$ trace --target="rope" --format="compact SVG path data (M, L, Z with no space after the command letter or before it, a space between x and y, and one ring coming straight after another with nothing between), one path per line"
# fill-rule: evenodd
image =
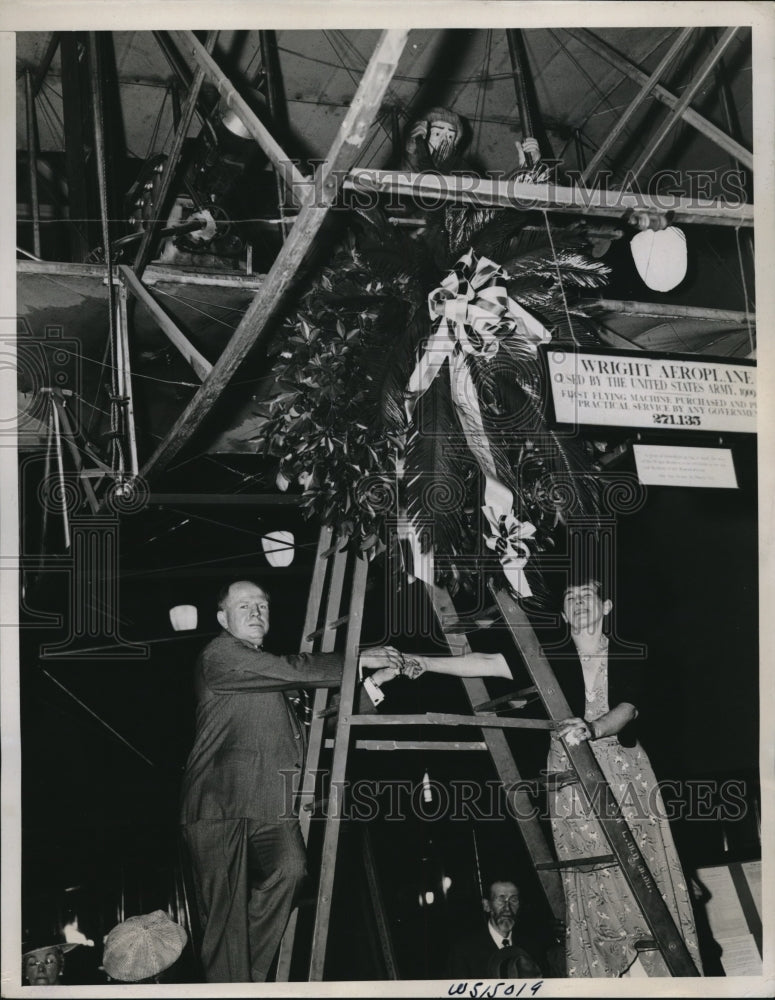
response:
M155 767L155 763L146 756L110 725L70 690L45 669L41 672L48 678L71 698L85 711L90 715L122 743L149 765Z
M236 329L233 323L230 323L206 311L191 304L194 300L180 296L157 287L157 291L159 295L165 296L182 303L193 311L202 315L213 322L215 322L227 327L232 332ZM218 308L227 308L231 311L239 313L243 315L246 309L240 309L233 307L225 307L215 306Z
M202 383L196 383L178 380L166 379L151 376L133 372L131 377L139 378L164 384L181 386L198 389ZM68 351L58 344L48 344L41 342L45 346L49 347L54 350L93 364L99 364L101 368L109 368L114 367L104 362L101 363L92 358L77 352ZM88 404L95 410L100 409L93 404ZM90 429L91 423L87 427L87 434ZM95 402L100 389L94 397ZM246 380L247 381L256 381L256 379ZM99 410L104 413L109 411Z
M750 351L752 356L755 354L755 344L752 331L750 317L749 315L752 310L752 305L748 293L744 267L740 242L740 227L735 227L736 244L741 278L743 287L747 327Z
M480 898L484 899L484 886L482 880L478 846L475 829L472 823L471 829L476 869L477 880L480 892Z

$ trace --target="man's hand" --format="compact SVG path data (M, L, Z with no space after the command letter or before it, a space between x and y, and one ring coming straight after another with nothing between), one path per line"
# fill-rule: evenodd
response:
M384 668L394 668L397 674L403 665L403 656L398 650L391 646L382 646L380 647L374 647L361 651L359 658L359 665L361 669L378 671Z
M392 666L378 669L372 674L370 675L370 679L379 687L399 676L400 669Z

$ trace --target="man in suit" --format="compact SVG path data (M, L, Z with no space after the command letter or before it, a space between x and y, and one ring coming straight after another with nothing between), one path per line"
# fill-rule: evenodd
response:
M306 854L293 802L304 757L304 734L287 694L301 687L337 687L340 683L343 664L341 653L274 655L262 649L269 628L270 604L266 590L251 580L238 580L221 590L216 617L223 630L199 655L194 676L197 700L196 733L183 780L181 819L183 837L189 850L203 935L200 955L207 982L265 982L306 870ZM376 670L370 679L378 685L398 675L402 662L401 654L390 646L361 652L360 666Z
M483 910L488 919L475 930L455 943L450 955L448 965L448 974L451 978L462 980L490 978L499 974L493 971L500 958L510 959L510 966L521 978L536 978L541 976L541 970L528 949L534 950L535 946L520 936L516 941L514 930L520 902L519 889L513 881L497 879L487 885L487 895L482 899Z

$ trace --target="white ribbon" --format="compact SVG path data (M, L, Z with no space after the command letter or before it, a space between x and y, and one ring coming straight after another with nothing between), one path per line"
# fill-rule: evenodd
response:
M410 419L417 402L433 381L444 362L458 347L464 353L491 359L497 354L502 339L515 336L535 355L538 344L548 342L552 337L541 323L508 295L505 283L508 277L501 267L487 258L480 258L471 250L459 259L454 269L428 297L428 308L432 319L440 321L426 344L425 349L410 377L406 401L407 414Z
M419 399L430 386L445 361L449 360L451 395L468 444L485 476L484 513L493 535L485 543L498 554L507 581L516 594L526 597L533 594L523 570L530 555L525 540L534 536L536 528L528 522L520 522L513 513L514 496L499 479L489 440L485 430L477 394L465 356L471 354L490 360L497 354L502 339L517 336L535 354L539 343L548 342L552 337L543 326L507 294L505 283L507 276L500 266L485 258L478 259L472 250L457 261L455 268L428 297L430 315L440 320L410 378L406 399L407 414L410 419ZM416 538L409 537L415 561L427 572L432 569L420 553Z

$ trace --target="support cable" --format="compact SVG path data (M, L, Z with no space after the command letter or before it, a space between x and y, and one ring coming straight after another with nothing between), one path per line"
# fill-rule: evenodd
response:
M119 437L123 430L120 398L122 393L117 362L116 319L117 302L114 281L114 264L110 238L110 229L108 203L102 83L102 64L96 32L89 32L90 73L92 93L95 148L104 253L107 272L111 369L111 419L110 423L111 441L111 464L119 474L123 474L123 452L119 445Z
M740 242L740 232L739 227L735 227L735 233L736 245L741 278L743 287L746 315L746 319L751 356L755 356L755 345L749 313L752 309L748 293L744 267Z

